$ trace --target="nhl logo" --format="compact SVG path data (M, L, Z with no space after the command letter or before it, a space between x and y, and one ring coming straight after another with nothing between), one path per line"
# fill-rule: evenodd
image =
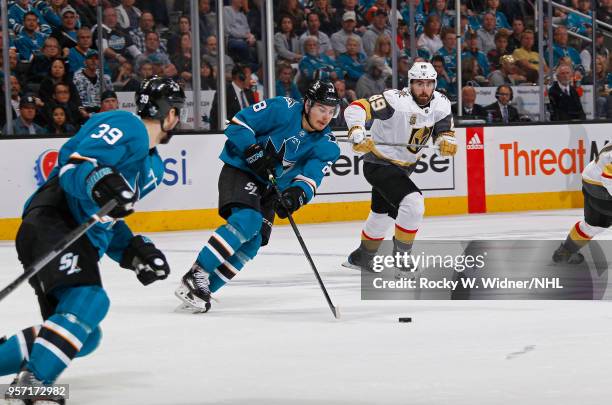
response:
M416 119L417 119L416 115L412 115L410 119L410 125L412 126L416 124Z

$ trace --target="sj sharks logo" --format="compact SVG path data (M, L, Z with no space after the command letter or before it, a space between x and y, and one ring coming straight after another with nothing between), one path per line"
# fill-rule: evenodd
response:
M276 161L281 162L283 167L283 171L287 171L289 169L295 164L297 152L299 148L300 144L300 140L295 136L284 140L280 148L276 148L271 138L269 138L265 146L266 152L268 155L273 157Z

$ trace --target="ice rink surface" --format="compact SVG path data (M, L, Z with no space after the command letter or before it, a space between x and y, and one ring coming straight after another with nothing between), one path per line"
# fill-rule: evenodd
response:
M271 241L234 281L221 290L209 314L193 315L173 312L178 303L172 293L211 231L149 234L159 247L166 252L173 272L168 280L143 288L132 273L105 259L102 264L103 280L112 302L109 314L102 324L104 337L100 348L89 357L75 360L58 382L70 384L70 404L166 404L315 405L408 404L412 405L513 404L608 404L611 396L612 350L612 302L541 301L360 301L360 273L340 267L349 252L358 245L361 222L299 226L333 300L340 308L342 318L334 321L290 227L275 227ZM578 210L426 218L417 237L422 238L498 239L503 238L562 239L581 215ZM26 326L41 322L32 290L25 285L0 304L0 333L9 335ZM13 243L1 243L0 285L4 286L21 272ZM412 316L413 323L397 323L400 316ZM0 383L9 383L12 377L0 377Z

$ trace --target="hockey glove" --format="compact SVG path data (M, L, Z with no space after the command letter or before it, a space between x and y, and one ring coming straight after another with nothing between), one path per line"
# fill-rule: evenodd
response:
M374 149L374 145L372 139L366 136L365 129L361 126L357 125L352 127L348 132L349 138L352 141L353 145L352 149L356 152L361 153L366 153L371 151Z
M439 151L441 156L455 156L457 149L457 144L455 138L454 133L449 132L439 135L434 144L439 147Z
M139 235L133 237L124 252L120 265L121 267L135 271L138 279L145 286L150 284L157 280L162 280L167 278L170 272L170 269L164 254L158 249L155 246L151 240L145 237Z
M274 209L277 215L281 218L287 218L289 214L294 212L306 203L306 193L301 187L297 186L293 186L286 189L282 194L282 199L277 199L274 204Z
M113 199L117 201L118 205L108 215L114 218L121 218L134 213L133 207L137 197L132 188L121 174L118 173L114 168L107 166L101 166L94 169L88 176L86 180L87 191L91 198L101 207Z
M274 173L275 171L275 159L267 154L265 150L258 144L254 144L247 148L244 154L246 162L248 166L255 174L263 179L268 179L269 172Z

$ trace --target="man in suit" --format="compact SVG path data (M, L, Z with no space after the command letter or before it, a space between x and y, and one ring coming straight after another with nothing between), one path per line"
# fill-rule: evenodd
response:
M487 112L484 107L479 104L475 103L477 95L474 87L470 86L464 86L462 89L462 117L468 118L479 119L486 119L487 115ZM457 104L452 105L452 112L457 115Z
M232 70L232 81L226 85L226 116L229 120L242 109L247 107L255 103L254 96L251 90L251 68L245 65L236 64ZM211 108L210 119L211 129L219 129L218 122L218 93L216 91Z
M581 103L580 98L575 88L571 83L571 79L574 75L571 67L567 65L562 65L557 68L556 74L557 79L549 90L549 96L551 112L551 121L585 120L586 116Z
M520 121L518 110L510 104L513 98L513 91L511 87L507 85L502 85L497 87L496 96L497 101L485 107L487 114L491 113L493 122L508 123Z

